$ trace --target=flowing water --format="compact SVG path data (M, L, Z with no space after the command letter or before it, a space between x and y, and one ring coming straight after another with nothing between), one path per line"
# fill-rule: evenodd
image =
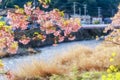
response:
M18 64L22 64L22 62L26 62L30 63L31 62L31 58L36 58L34 59L42 60L40 59L47 61L48 59L48 61L53 58L59 53L59 56L61 51L61 54L72 46L78 44L76 45L80 44L78 45L83 45L89 47L94 48L102 42L103 41L89 40L87 41L80 41L72 42L57 44L59 45L55 47L53 46L46 47L42 48L37 48L41 50L41 51L40 55L39 53L37 54L25 56L15 57L10 58L6 58L2 59L5 66L4 65L5 70L15 70L18 66L19 68ZM1 76L0 79L1 80L6 80L5 77Z

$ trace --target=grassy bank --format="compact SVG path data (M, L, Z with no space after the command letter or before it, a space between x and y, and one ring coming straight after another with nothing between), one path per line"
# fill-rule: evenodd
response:
M13 70L13 74L15 74L15 80L101 80L101 76L102 74L106 74L106 70L111 64L114 65L120 65L120 51L119 53L120 47L114 44L109 43L107 42L103 42L103 43L94 49L78 45L71 46L71 48L67 51L62 54L64 55L59 55L55 56L55 58L48 63L44 61L38 61L40 60L31 59L33 60L30 64L28 63L23 62L14 72ZM115 61L111 63L110 61L111 55L112 53L116 53L116 56L114 58ZM88 78L85 78L85 76L88 76ZM57 52L60 53L62 52Z

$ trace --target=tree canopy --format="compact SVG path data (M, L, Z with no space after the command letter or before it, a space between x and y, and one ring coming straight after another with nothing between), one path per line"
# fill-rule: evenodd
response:
M109 17L114 15L117 11L117 7L120 1L120 0L51 0L50 7L48 9L58 8L58 9L62 10L67 13L72 14L73 12L73 3L76 2L76 13L79 13L79 9L80 7L83 15L84 10L83 7L84 4L87 4L87 14L88 14L92 16L97 16L98 7L101 7L101 12L103 17ZM1 4L0 5L1 8L10 7L14 7L14 5L20 5L18 6L23 7L23 3L24 4L29 1L35 1L33 0L3 0ZM38 0L34 0L36 1L36 5L39 5Z

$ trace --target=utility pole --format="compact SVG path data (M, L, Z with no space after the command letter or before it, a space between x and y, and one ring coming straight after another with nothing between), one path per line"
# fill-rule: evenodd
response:
M81 17L81 8L79 8L79 14Z
M74 2L73 5L74 13L74 17L76 13L76 2Z
M84 14L86 17L87 10L87 6L88 5L84 4Z
M34 0L33 5L34 8L36 8L36 0Z
M101 17L101 7L98 7L98 17Z

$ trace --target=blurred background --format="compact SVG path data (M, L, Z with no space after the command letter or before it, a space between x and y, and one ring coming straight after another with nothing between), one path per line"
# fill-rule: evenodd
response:
M105 24L110 23L111 23L111 17L115 16L114 15L118 10L117 8L119 4L120 0L51 0L51 2L49 6L49 8L45 9L46 8L42 8L41 5L38 1L39 0L0 0L1 1L0 6L0 10L1 10L0 12L3 12L1 11L9 8L14 8L14 5L19 5L20 7L24 7L23 6L26 2L31 1L33 2L33 6L37 6L41 7L41 10L42 9L47 11L48 9L48 11L53 9L56 8L60 9L60 10L64 11L65 15L65 18L75 17L79 17L81 18L81 22L84 24L97 24L102 23L100 24L107 23ZM1 13L0 13L1 15L3 14Z

